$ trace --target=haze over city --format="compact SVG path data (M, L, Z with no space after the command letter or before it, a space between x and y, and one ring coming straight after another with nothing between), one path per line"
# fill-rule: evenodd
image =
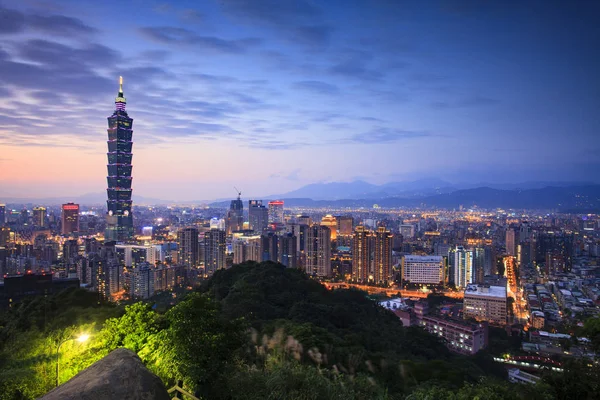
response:
M228 1L201 2L33 1L0 3L0 195L18 197L73 196L104 191L106 172L106 122L122 74L130 115L135 119L134 194L169 199L190 200L232 197L234 184L249 196L285 193L310 183L364 180L375 184L435 177L453 182L597 181L600 121L598 117L600 81L599 33L595 26L599 2L582 1L574 8L567 2L480 2L456 0L422 2L400 1Z

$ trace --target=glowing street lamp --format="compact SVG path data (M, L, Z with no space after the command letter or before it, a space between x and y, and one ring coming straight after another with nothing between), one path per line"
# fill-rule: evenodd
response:
M74 340L80 343L82 343L88 340L90 336L89 334L81 334L81 335L77 337L73 337L65 339L60 342L59 343L57 347L56 358L56 387L60 386L59 385L59 357L60 347L65 343L69 341Z

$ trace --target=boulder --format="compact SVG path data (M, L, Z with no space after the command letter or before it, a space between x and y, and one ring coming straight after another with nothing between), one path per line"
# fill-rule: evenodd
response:
M78 374L68 381L44 395L40 400L68 400L73 399L86 400L126 399L135 400L171 400L168 392L160 379L146 368L138 356L128 349L121 348L115 350L106 356Z

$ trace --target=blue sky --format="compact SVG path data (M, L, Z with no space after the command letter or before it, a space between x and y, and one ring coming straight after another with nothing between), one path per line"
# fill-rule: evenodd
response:
M362 179L374 183L438 177L454 182L514 182L530 180L596 180L600 167L600 27L600 3L596 1L354 0L243 0L155 2L147 1L0 1L0 196L65 196L102 191L106 185L106 117L111 114L119 75L124 76L129 115L134 118L134 193L146 196L186 200L234 196L234 185L250 196L281 193L309 183Z

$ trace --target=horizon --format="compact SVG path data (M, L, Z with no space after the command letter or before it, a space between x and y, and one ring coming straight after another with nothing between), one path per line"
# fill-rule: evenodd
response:
M111 1L94 4L65 1L0 5L6 23L0 29L0 150L0 197L69 197L106 190L106 119L112 111L120 74L124 79L124 93L133 125L133 194L145 197L183 200L234 198L234 185L254 197L283 194L312 183L365 181L375 184L433 178L449 181L503 183L535 181L596 181L600 165L600 122L595 114L600 105L595 71L600 70L599 31L592 16L599 6L590 1L575 8L561 2L535 2L506 6L442 0L425 4L408 1L400 5L386 0L318 3L300 0L285 3L269 0L163 4L118 4L122 14L137 15L127 27L111 16L118 3Z
M388 182L381 185L375 185L368 182L358 180L350 182L316 182L301 186L285 193L277 193L256 195L252 194L239 196L244 202L255 199L262 200L301 200L324 201L355 200L383 200L387 198L404 197L397 194L390 194L382 196L376 196L378 189L386 185L419 183L423 181L429 181L437 178L425 178L421 180L400 182ZM483 189L487 188L504 191L531 190L537 190L551 188L564 188L588 186L600 186L600 182L566 181L528 181L515 183L509 182L498 183L488 182L469 183L463 182L457 183L445 182L453 186L446 187L425 185L418 188L404 190L404 195L417 198L435 196L429 191L436 189L449 189L447 193L452 193L458 191ZM89 192L67 196L26 197L14 196L4 196L0 193L0 204L33 204L54 206L73 201L85 206L105 205L104 192ZM356 183L373 185L373 192L365 192L363 197L358 194L338 197L332 196L317 196L297 195L293 192L311 189L314 185L318 190L327 185L351 185ZM179 204L209 205L215 203L228 202L236 198L235 196L206 199L172 199L148 196L133 193L133 206L136 207L136 197L142 199L142 206L152 205ZM416 194L424 191L429 194ZM92 197L97 199L91 201ZM45 200L48 204L43 204Z

